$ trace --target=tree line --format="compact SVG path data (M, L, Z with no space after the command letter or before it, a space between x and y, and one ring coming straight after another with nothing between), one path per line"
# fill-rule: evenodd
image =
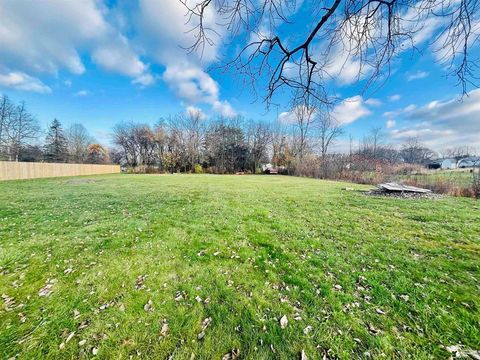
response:
M373 128L362 140L355 142L350 136L350 149L341 153L332 151L333 146L337 144L344 132L342 127L330 114L322 112L317 107L301 105L293 108L286 118L272 122L248 119L240 117L206 119L200 111L190 111L159 120L154 126L140 123L118 123L113 130L113 142L116 148L112 153L112 160L123 165L143 171L233 173L240 172L257 173L262 171L261 164L268 164L286 174L331 178L345 171L375 171L379 165L415 164L422 165L441 155L424 145L416 138L407 139L403 144L395 146L385 142L386 136L381 128ZM458 148L447 150L445 154L464 151Z
M145 123L121 122L114 126L112 133L112 146L108 149L96 141L82 124L74 124L65 129L59 120L54 119L44 135L35 116L29 113L24 102L17 104L12 103L7 96L0 96L0 160L87 163L115 163L137 171L167 172L256 173L263 171L262 165L267 164L285 174L331 178L342 178L342 174L357 171L376 171L380 166L402 164L425 164L434 158L442 156L424 145L416 138L407 139L403 144L395 146L386 142L386 135L381 128L374 128L359 142L350 137L349 149L335 152L333 148L344 134L344 129L328 112L322 111L314 104L293 106L290 112L276 121L251 120L240 117L230 118L208 118L200 111L194 109L161 119L153 126ZM472 154L470 149L456 148L443 151L444 156L457 157Z
M42 143L42 138L44 134L38 121L27 109L25 102L15 104L4 94L0 99L0 160L17 161L38 161L64 163L89 163L98 164L110 162L108 151L91 136L82 124L73 124L65 130L59 120L54 119L47 130Z

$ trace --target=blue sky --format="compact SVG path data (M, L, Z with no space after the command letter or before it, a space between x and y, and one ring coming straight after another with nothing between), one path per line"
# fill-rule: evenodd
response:
M248 118L275 120L278 112L281 118L288 118L289 98L285 95L275 98L280 108L272 107L269 112L260 99L256 99L251 88L243 83L235 74L212 70L223 54L231 54L250 34L244 34L231 43L224 30L220 29L214 45L205 50L203 56L187 53L182 47L192 44L192 34L187 32L189 25L185 25L184 9L178 0L142 0L138 2L89 0L75 1L46 0L39 2L20 0L0 0L0 92L9 96L16 101L24 100L44 127L54 118L60 119L65 126L74 123L83 123L99 141L108 142L110 132L114 124L121 121L131 121L153 123L160 118L194 107L200 109L208 116L222 115L227 116L242 115ZM427 41L437 29L428 26L417 38L418 44L424 50L420 53L408 50L400 54L392 63L392 73L381 87L376 86L364 92L364 80L358 81L349 75L355 68L355 62L346 61L341 69L332 68L333 79L328 81L328 87L345 100L336 105L333 114L345 127L346 136L337 144L337 149L345 148L348 134L359 140L373 127L383 127L386 142L400 143L410 136L416 137L437 150L458 145L480 147L480 91L469 88L469 96L458 102L460 91L455 78L446 78L445 65L438 62L437 55ZM307 27L309 17L301 7L292 18L294 23L282 31L293 33ZM475 56L479 54L478 49L473 49Z

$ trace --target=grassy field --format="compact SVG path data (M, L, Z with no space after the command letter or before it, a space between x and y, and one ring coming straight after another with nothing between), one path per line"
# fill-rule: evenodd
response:
M346 184L293 177L188 175L111 175L86 178L71 178L0 182L0 351L0 359L58 359L91 358L220 359L226 354L243 359L296 359L304 352L308 359L323 358L448 358L447 346L462 344L467 348L480 350L480 202L471 199L446 197L438 200L415 200L369 197L357 191L341 190ZM369 187L346 185L361 190Z
M405 175L399 176L399 181L406 180L415 180L426 185L430 184L434 184L439 181L454 184L460 187L471 187L473 176L469 169L458 169L456 170L430 170L420 174Z

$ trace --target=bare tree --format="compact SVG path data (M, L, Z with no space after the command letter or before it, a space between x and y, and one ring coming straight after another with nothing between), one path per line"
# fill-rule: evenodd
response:
M425 146L421 144L418 138L408 138L402 146L400 153L403 159L406 163L415 164L425 164L429 160L430 160L436 156L435 152Z
M307 151L311 145L310 140L311 133L315 128L317 117L317 111L319 111L316 105L316 101L309 102L307 101L295 102L292 111L294 118L293 126L294 128L294 132L295 150L298 161L301 162L304 158Z
M344 132L342 128L338 122L328 114L320 114L317 124L319 137L319 142L321 157L325 158L331 145L341 136Z
M475 150L468 146L458 146L450 148L444 150L442 155L446 158L451 158L460 159L463 157L472 156L474 151Z
M8 137L9 129L12 123L15 110L15 106L13 104L6 95L0 96L0 157L3 153L5 155L7 143L8 143Z
M359 152L361 155L375 160L379 158L379 152L380 144L382 140L384 135L381 127L374 127L370 129L369 134L364 137L362 142L360 151Z
M10 160L18 161L21 149L29 141L35 139L38 135L40 128L37 119L27 111L25 103L23 102L15 108L8 127L7 128L7 134L10 151Z
M87 158L88 153L87 151L88 145L94 142L93 138L89 134L86 128L81 124L72 124L67 131L67 137L68 149L70 160L75 163L84 163Z
M271 127L272 131L271 151L272 155L272 162L275 167L281 166L282 167L286 167L289 172L292 164L293 158L293 153L291 147L290 141L290 137L288 136L286 126L277 120Z
M478 0L337 0L319 1L267 0L254 1L248 0L179 0L187 8L187 20L196 38L189 50L202 52L206 46L211 46L218 35L218 27L225 27L232 37L240 37L245 33L253 34L246 45L231 58L226 61L226 67L244 75L254 84L264 75L267 80L264 99L269 103L275 93L281 89L293 89L295 97L315 97L326 104L330 101L324 81L335 75L331 68L349 66L354 61L358 79L367 77L367 84L371 84L388 72L390 63L394 57L408 49L419 50L420 43L415 41L419 32L435 23L438 27L431 38L424 46L434 45L438 48L441 61L449 66L451 74L457 77L465 94L468 84L476 80L476 59L471 59L469 50L479 42L479 27L475 25L480 6ZM295 28L295 37L288 31L280 31L293 22L299 7L303 14L309 14L310 18L303 28ZM212 13L216 14L217 20L213 27L210 20Z
M194 109L189 109L186 115L183 116L183 124L185 129L186 135L186 148L188 160L189 162L190 170L193 171L195 165L200 163L201 153L201 146L202 146L205 129L205 125L203 120L203 115L200 110Z
M248 127L246 133L247 137L247 141L250 146L250 154L252 166L252 172L255 173L259 167L262 160L267 159L267 154L268 148L272 140L272 133L270 124L262 121L250 121L247 125Z
M384 135L381 127L372 127L370 131L370 140L372 148L372 155L373 159L377 159L378 155L378 149L380 142L382 139Z

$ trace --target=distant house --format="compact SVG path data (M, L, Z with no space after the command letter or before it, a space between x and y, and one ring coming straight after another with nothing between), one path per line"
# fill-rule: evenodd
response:
M278 174L278 169L273 166L272 164L268 163L269 164L264 164L261 166L262 170L265 174Z
M273 165L269 163L265 164L262 164L261 167L263 172L264 172L268 169L273 168Z
M470 157L466 157L458 161L458 167L461 168L465 168L480 167L480 157L476 156L468 156Z
M456 169L457 167L457 160L454 158L446 158L444 159L437 159L433 160L428 163L427 164L427 168L432 169Z

